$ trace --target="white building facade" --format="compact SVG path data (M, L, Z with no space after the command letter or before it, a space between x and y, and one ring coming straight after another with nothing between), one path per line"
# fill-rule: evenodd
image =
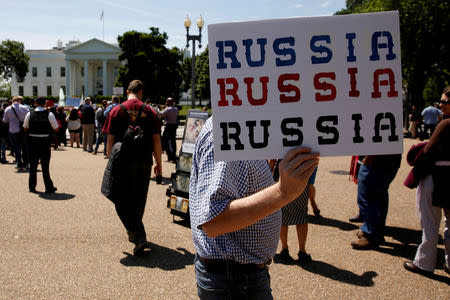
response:
M23 81L19 82L14 75L11 81L11 91L12 95L17 95L34 97L41 96L59 96L60 87L63 89L65 96L112 95L113 87L121 64L118 57L122 52L118 46L104 42L94 38L83 43L76 41L70 41L64 49L61 42L58 42L58 47L48 50L27 50L26 53L30 56L29 67L29 71Z

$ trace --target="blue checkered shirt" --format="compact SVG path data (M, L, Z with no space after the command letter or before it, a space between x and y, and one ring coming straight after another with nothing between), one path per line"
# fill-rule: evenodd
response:
M192 238L198 255L203 258L216 259L229 259L243 264L254 263L265 263L274 256L277 248L281 224L281 210L274 213L252 225L237 231L221 235L215 238L209 238L200 227L220 214L231 200L247 197L273 184L272 174L266 161L226 161L214 162L214 155L212 125L212 117L205 124L197 140L194 153L190 181L189 202Z

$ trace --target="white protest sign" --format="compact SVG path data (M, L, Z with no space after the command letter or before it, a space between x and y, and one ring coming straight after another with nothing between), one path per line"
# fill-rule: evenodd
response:
M297 18L217 24L208 25L211 96L213 116L215 160L245 160L281 158L289 149L300 146L308 146L325 156L403 153L402 89L399 17L397 12L378 13L321 17Z
M113 87L113 94L116 95L123 95L123 87Z

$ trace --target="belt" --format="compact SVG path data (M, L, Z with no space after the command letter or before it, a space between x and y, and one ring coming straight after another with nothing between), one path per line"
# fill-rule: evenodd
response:
M204 265L207 272L212 273L222 273L227 271L227 267L234 271L247 272L252 272L264 269L268 265L271 263L271 260L265 263L253 264L243 264L236 262L232 260L220 259L210 259L204 258L197 256L199 260L203 262Z

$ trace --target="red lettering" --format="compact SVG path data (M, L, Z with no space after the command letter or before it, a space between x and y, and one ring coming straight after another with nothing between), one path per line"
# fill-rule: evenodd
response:
M331 72L327 73L319 73L314 76L314 85L315 89L325 91L330 91L330 94L326 95L324 95L320 93L316 93L315 96L316 101L331 101L335 100L337 91L336 92L336 87L332 84L325 81L321 82L320 79L324 78L328 78L334 81L336 76L334 72Z
M244 82L246 83L247 87L247 97L250 104L256 106L264 105L267 101L268 90L267 86L268 80L269 82L269 77L265 76L264 77L260 77L260 81L262 85L262 97L259 99L254 99L253 96L252 84L254 80L252 77L250 77L244 78Z
M230 78L225 78L227 79L221 78L217 79L217 83L220 87L220 99L218 103L218 106L228 106L228 101L226 97L227 95L233 97L232 104L234 106L241 106L242 102L237 94L238 89L239 85L236 79L232 77ZM228 89L226 88L226 84L231 84L232 88Z
M356 89L357 84L356 75L357 71L358 73L358 69L356 68L348 68L348 73L350 76L350 83L351 89L349 92L349 97L359 97L360 93L360 91Z
M385 69L377 69L374 73L374 78L373 87L374 89L372 93L372 98L381 98L380 86L389 86L389 91L387 92L387 96L390 97L397 97L399 92L395 90L395 76L391 68L387 68ZM384 79L385 80L380 80L380 76L383 76L381 75L386 75L388 76L388 80Z
M285 94L280 94L280 103L286 103L297 102L301 99L300 89L296 86L292 84L285 84L285 81L291 80L295 81L299 81L300 76L297 72L293 74L283 74L279 76L278 81L278 90L282 93L287 93ZM292 93L293 91L294 95L285 95Z

